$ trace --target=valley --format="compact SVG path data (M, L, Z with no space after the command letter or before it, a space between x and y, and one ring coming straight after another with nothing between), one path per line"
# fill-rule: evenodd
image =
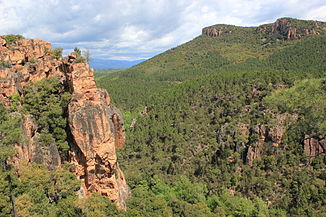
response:
M302 20L290 18L280 18L273 23L252 27L244 27L220 24L202 28L202 34L190 41L167 51L128 69L92 70L77 48L65 58L58 49L52 49L50 42L13 35L0 37L0 118L0 216L57 216L174 216L178 217L199 216L323 216L326 211L325 201L326 97L326 22Z

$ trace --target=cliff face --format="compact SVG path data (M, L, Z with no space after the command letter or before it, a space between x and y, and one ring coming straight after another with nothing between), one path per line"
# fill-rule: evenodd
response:
M204 34L212 37L216 37L220 36L224 33L223 29L215 28L206 28L202 29L202 34Z
M33 81L33 82L41 80L48 77L59 76L65 79L64 72L60 68L63 62L51 58L51 44L40 39L20 40L11 44L7 44L4 36L0 36L0 58L2 65L0 68L0 101L8 105L10 102L9 98L15 93L23 94L23 87L29 82Z
M92 71L88 67L85 63L80 63L72 66L71 69L73 96L69 106L69 124L74 142L70 154L71 161L75 166L75 171L82 181L82 193L86 196L93 192L97 192L105 196L109 196L111 200L117 201L119 208L126 208L124 201L128 195L128 191L123 174L117 165L116 149L123 147L125 134L124 133L122 117L119 111L114 107L110 105L110 99L108 94L105 90L97 89L95 83Z
M22 121L23 135L25 141L21 144L17 144L15 147L17 152L16 161L16 166L18 166L21 161L29 162L33 162L44 165L51 170L61 166L61 160L57 146L53 143L48 146L44 146L40 144L39 139L40 141L40 135L37 131L37 125L35 124L31 115L23 115Z
M265 124L259 124L252 126L248 124L239 123L237 127L235 128L226 124L222 126L218 133L218 141L225 149L226 144L234 138L242 138L242 140L234 142L235 147L233 147L234 151L243 153L242 157L244 164L252 165L255 159L260 159L267 151L271 147L278 147L282 145L283 138L287 131L286 120L289 118L295 120L299 117L296 115L290 115L287 113L283 114L279 114L275 115L275 119L272 126L268 126ZM310 136L306 135L301 145L302 145L305 155L310 158L313 158L319 155L325 155L326 145L326 140L323 138L314 138Z
M326 29L326 23L318 21L301 21L303 23L298 24L299 21L294 19L288 18L280 18L273 23L260 26L255 29L256 33L262 33L264 36L263 40L265 40L271 36L275 36L279 39L288 40L297 40L304 36L311 35L319 35L323 33ZM225 34L230 34L234 31L238 31L232 26L220 25L214 25L216 26L207 27L202 29L202 35L206 35L212 37L218 37Z
M10 44L6 43L5 36L0 36L0 101L9 107L12 95L17 94L24 96L24 86L30 82L34 82L50 77L58 77L61 83L65 85L70 90L72 97L68 110L69 135L71 141L69 155L69 160L74 166L74 171L81 181L81 196L88 196L95 191L109 198L116 203L118 207L125 209L125 200L130 194L122 172L117 164L116 149L124 148L125 135L121 113L118 109L110 105L110 97L106 91L97 88L94 80L93 69L89 68L88 63L75 63L76 55L72 53L69 57L55 59L51 54L51 44L38 39L27 39L19 40ZM22 126L25 139L23 144L16 144L17 153L16 160L17 165L22 161L41 163L52 169L61 165L61 161L58 150L55 144L45 147L39 144L38 126L30 115L22 115Z
M202 31L202 35L206 35L212 37L218 37L225 34L229 34L233 31L235 30L234 26L222 25L215 25L217 26L207 27L203 28Z
M51 44L40 39L20 40L10 44L6 43L5 36L0 36L0 59L1 63L0 70L0 101L7 106L11 104L11 96L15 94L23 95L23 87L30 82L38 81L48 77L59 76L62 82L65 82L65 73L60 68L64 61L51 58ZM25 115L21 114L22 118L22 125L24 137L24 143L16 145L17 153L17 159L29 162L34 162L44 164L47 168L52 169L61 165L61 161L58 150L55 144L51 144L50 146L44 147L39 144L39 134L36 132L38 127L33 119L30 115Z
M311 35L320 35L325 29L326 31L326 23L317 21L303 21L306 23L302 25L297 25L295 19L285 18L281 18L277 20L272 24L262 25L256 29L256 32L261 33L268 35L278 35L283 37L283 39L288 40L297 40L304 36Z

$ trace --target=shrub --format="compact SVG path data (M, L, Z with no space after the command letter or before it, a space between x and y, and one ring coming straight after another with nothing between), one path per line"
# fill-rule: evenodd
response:
M11 44L19 40L23 39L25 38L21 35L9 34L11 35L6 35L5 38L7 44Z
M82 56L77 56L77 57L74 62L75 63L79 63L86 62L86 59Z
M11 63L10 62L1 60L0 63L0 69L9 68L11 67Z
M33 64L37 62L38 61L34 58L30 59L29 62Z
M79 48L75 47L74 50L75 53L79 56L81 56L81 50Z
M81 55L82 53L81 54L81 49L80 49L76 47L74 49L74 53L78 54L77 55L77 57L74 62L75 63L79 63L86 62L86 59Z
M56 48L52 50L51 53L52 58L57 59L62 58L62 56L63 48Z
M71 96L70 93L64 91L64 87L57 78L48 78L28 85L24 87L24 91L25 95L24 98L23 107L24 111L32 115L35 119L38 126L38 131L41 135L40 142L43 145L49 145L55 142L58 147L60 152L63 153L69 148L66 141L67 135L65 131L66 123L65 112Z

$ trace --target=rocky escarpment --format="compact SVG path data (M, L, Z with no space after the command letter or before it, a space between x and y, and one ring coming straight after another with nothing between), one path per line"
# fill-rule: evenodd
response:
M95 83L92 71L87 66L84 62L72 66L71 69L73 96L69 106L69 124L74 142L70 154L71 161L75 166L75 173L79 176L82 181L82 194L87 195L93 192L97 192L105 196L109 196L111 200L117 201L119 208L126 208L124 201L128 196L128 189L122 172L119 168L117 163L116 150L122 148L124 143L124 134L122 117L118 109L110 105L110 98L106 91L101 89L97 89Z
M295 121L298 117L297 115L291 115L286 113L284 114L276 114L273 123L267 124L262 123L251 126L249 124L239 123L236 127L228 124L223 125L218 132L218 141L222 146L223 149L231 141L233 141L234 147L233 146L234 151L242 154L242 158L244 163L249 165L253 164L254 160L259 159L267 153L272 148L281 148L284 137L286 135L287 131L286 121L289 120ZM301 144L303 148L304 154L309 158L313 158L320 155L325 155L326 151L326 140L323 138L316 138L306 135L305 136ZM219 149L215 155L217 157L221 154Z
M315 21L300 21L295 19L287 18L281 18L272 24L268 24L260 26L256 29L256 32L265 34L265 39L267 36L276 35L279 39L290 40L297 40L304 36L311 35L319 35L323 33L326 29L326 24L325 22Z
M202 31L202 35L206 35L212 37L218 37L225 34L230 34L234 30L234 26L222 25L215 25L217 26L207 27L203 28Z
M286 128L283 121L284 121L283 116L279 116L278 120L281 121L275 126L271 127L267 127L264 125L257 125L250 133L250 130L247 130L247 135L253 134L257 135L257 141L247 146L246 149L244 159L245 163L252 165L255 159L260 159L269 148L269 146L279 147L281 145L283 137L286 133ZM301 145L302 145L305 155L310 158L313 158L320 155L325 155L326 149L326 140L322 138L313 138L307 135L306 135L304 140Z
M44 146L40 144L40 135L37 131L37 125L33 119L32 115L23 115L22 122L23 133L25 141L22 143L15 146L17 152L16 165L17 167L20 162L33 162L45 165L48 169L52 170L56 168L61 166L61 160L59 152L57 146L53 143L48 146Z
M68 111L67 117L69 124L68 130L70 144L69 160L74 166L73 170L81 181L81 196L88 196L95 191L109 198L116 203L119 208L126 209L124 200L128 197L129 191L124 176L118 165L116 153L116 149L121 149L124 145L125 135L122 117L118 109L110 105L110 99L107 91L96 88L93 71L86 63L77 63L75 52L64 58L52 56L51 43L36 39L24 39L8 43L5 36L0 36L0 102L10 107L14 95L19 95L24 98L24 88L27 84L51 77L56 77L71 92L72 96ZM17 166L23 161L41 163L51 169L61 166L61 159L56 144L40 145L38 127L32 115L20 114L22 118L22 128L24 136L23 144L16 144L17 154L15 160Z
M63 83L66 81L65 73L61 67L64 61L51 58L51 44L39 39L19 40L11 44L7 43L4 36L0 36L0 59L1 63L0 70L0 102L8 106L11 104L11 98L14 94L19 95L23 95L23 87L30 82L36 82L48 77L58 76ZM33 116L21 114L22 118L22 125L24 137L24 143L16 145L17 153L17 160L44 164L47 168L52 169L61 165L61 161L58 150L55 144L52 144L46 147L39 144L39 133L36 132L38 127L32 117Z
M19 40L11 44L6 43L5 36L0 36L0 59L1 63L0 68L0 101L8 105L10 102L9 98L15 93L23 94L23 86L32 81L35 82L51 76L58 76L65 80L64 71L60 68L64 62L51 58L51 43L43 41L39 39Z
M254 31L258 33L262 34L262 40L266 40L271 37L274 37L280 40L297 40L304 36L311 35L319 35L324 33L326 29L326 23L318 21L303 21L290 18L280 18L271 24L267 24L257 27ZM215 25L210 27L206 27L202 29L202 35L206 35L212 37L218 37L223 35L230 34L235 31L240 31L235 26L225 25Z

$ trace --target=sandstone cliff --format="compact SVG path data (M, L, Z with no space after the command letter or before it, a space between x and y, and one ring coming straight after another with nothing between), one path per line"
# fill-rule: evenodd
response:
M124 141L124 133L122 117L119 111L114 107L110 105L110 99L108 94L105 90L97 89L95 83L92 70L88 68L87 64L83 63L79 63L71 66L73 97L69 105L69 124L74 142L71 147L70 157L71 161L75 166L75 172L83 182L82 187L82 193L87 196L90 192L97 192L105 196L109 196L111 200L116 201L120 208L125 208L124 200L128 197L128 189L125 182L124 176L117 164L116 149L123 147Z
M0 36L0 102L8 106L12 103L10 98L15 94L24 97L24 86L31 82L39 81L45 78L57 77L73 95L69 105L67 118L69 124L68 131L70 143L69 160L74 166L74 171L81 181L81 196L88 196L95 191L109 198L116 203L118 207L125 209L125 199L130 195L123 173L118 166L116 150L124 147L125 135L122 117L120 111L111 105L109 96L106 91L97 88L94 80L93 69L89 68L88 63L76 63L76 57L74 53L64 58L56 58L51 55L51 43L37 39L22 39L8 44L5 36ZM62 160L55 144L44 147L39 144L39 135L37 131L38 127L32 116L20 114L22 118L22 125L24 137L24 143L16 145L17 152L16 165L23 161L41 163L52 169L61 165Z

